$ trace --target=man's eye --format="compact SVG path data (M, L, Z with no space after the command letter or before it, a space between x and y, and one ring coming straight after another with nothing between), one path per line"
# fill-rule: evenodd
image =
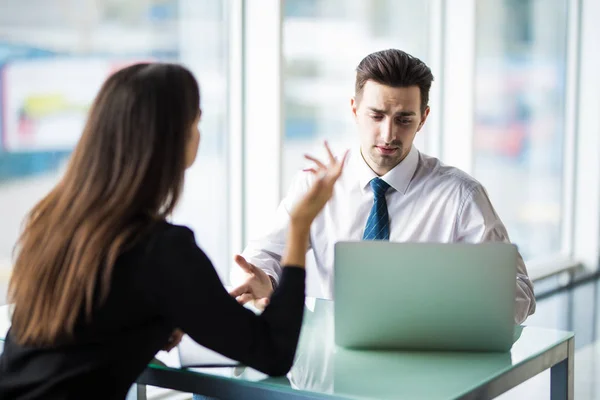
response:
M371 115L371 118L374 120L378 121L382 119L383 117L380 115Z

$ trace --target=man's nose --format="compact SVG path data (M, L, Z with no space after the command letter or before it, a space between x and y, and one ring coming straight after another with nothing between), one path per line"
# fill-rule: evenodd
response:
M391 119L387 120L387 118L382 125L380 132L381 138L386 144L393 142L394 138L394 128L393 123Z

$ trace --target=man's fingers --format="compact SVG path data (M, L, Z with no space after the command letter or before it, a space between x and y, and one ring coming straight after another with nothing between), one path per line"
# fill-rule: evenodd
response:
M255 307L259 309L260 310L264 310L268 305L270 301L271 300L267 297L263 297L265 298L262 298L255 300Z
M229 292L229 294L233 297L237 297L245 293L248 293L250 290L249 286L246 284L244 284L236 288Z
M254 266L246 261L246 259L242 256L238 254L234 257L234 261L246 272L250 274L254 272Z
M254 300L254 296L252 294L248 293L245 293L236 298L239 304L243 305L250 301Z

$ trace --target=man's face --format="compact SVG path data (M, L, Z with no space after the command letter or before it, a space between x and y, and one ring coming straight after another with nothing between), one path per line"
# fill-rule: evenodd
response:
M429 113L429 107L421 114L421 98L419 86L401 87L392 87L380 84L373 81L367 81L360 96L351 100L352 111L358 127L360 138L362 156L374 172L381 176L388 172L402 161L409 152L417 132L421 129L425 122Z

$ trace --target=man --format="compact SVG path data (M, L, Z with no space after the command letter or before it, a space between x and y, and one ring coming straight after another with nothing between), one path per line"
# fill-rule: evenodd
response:
M428 99L433 76L429 68L421 61L400 50L392 49L371 54L364 58L357 67L355 95L351 100L351 108L360 136L360 150L350 152L345 170L336 187L333 197L312 225L309 248L313 250L317 267L308 273L318 277L322 297L332 298L333 286L334 244L342 240L388 240L400 242L458 242L477 243L495 241L510 242L505 227L496 213L482 185L464 172L443 164L437 159L421 153L413 146L413 140L425 123L429 114ZM266 236L249 244L241 256L236 256L236 261L241 268L232 270L232 283L240 285L230 293L242 303L254 300L258 307L264 306L277 283L281 272L281 260L289 219L288 211L310 185L314 175L306 171L299 175L278 208L274 227ZM520 255L518 259L515 323L521 323L535 311L535 300L532 286L523 261Z

